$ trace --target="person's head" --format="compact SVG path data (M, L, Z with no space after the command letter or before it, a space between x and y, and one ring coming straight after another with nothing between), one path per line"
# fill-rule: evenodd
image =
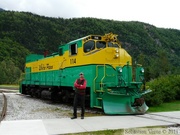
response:
M79 75L80 75L80 78L84 78L84 75L82 71Z

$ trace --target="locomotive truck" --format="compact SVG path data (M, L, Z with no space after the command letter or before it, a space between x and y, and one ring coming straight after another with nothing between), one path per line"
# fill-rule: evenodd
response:
M125 49L122 48L116 34L110 33L103 35L90 35L77 39L65 44L59 46L57 52L47 55L31 54L26 57L25 70L25 76L24 80L20 84L20 93L40 98L44 98L54 100L52 101L58 100L66 103L73 100L74 92L74 81L79 77L79 73L83 71L86 81L87 79L86 98L86 103L88 103L91 108L99 108L103 110L107 114L143 114L149 109L145 102L143 95L149 93L151 90L145 88L144 70L142 66L138 64L132 67L132 59Z

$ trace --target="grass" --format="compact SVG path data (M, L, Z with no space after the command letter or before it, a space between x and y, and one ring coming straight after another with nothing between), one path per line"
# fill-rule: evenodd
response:
M160 131L160 129L165 129L168 127L166 126L148 126L150 127L145 127L133 128L125 129L109 130L97 131L89 132L77 133L67 134L70 135L125 135L125 132L127 132L126 135L132 135L132 134L136 135L140 135L140 134L136 133L128 133L128 131L134 131L131 129L135 129L136 131L140 130L141 131L146 131L144 130L148 131L145 133L148 134L150 130L147 129L158 129L153 131ZM157 133L152 133L152 135L157 135ZM141 135L145 135L143 133L142 132Z
M180 101L172 101L174 102L164 103L158 106L149 107L148 113L149 112L161 112L176 111L180 111Z
M124 135L124 129L119 129L117 130L107 130L99 131L87 132L79 133L67 134L70 135Z
M14 89L18 90L19 89L19 85L0 85L0 88L4 89L2 88L7 89L5 88L10 89Z

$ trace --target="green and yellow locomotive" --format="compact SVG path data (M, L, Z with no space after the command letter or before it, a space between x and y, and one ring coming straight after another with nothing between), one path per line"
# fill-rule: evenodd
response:
M75 40L63 45L60 45L57 52L50 55L42 55L32 54L26 57L25 74L25 79L21 82L20 87L20 93L38 97L41 98L47 98L53 100L59 100L65 102L72 101L73 96L74 92L74 81L79 77L79 73L83 72L87 82L86 97L87 101L92 108L98 108L103 109L106 114L141 114L145 113L148 109L142 96L142 95L147 94L151 90L145 90L144 83L144 70L142 66L136 65L135 69L135 73L134 78L132 72L132 59L130 55L123 49L115 34L111 33L102 36L100 35L91 35Z

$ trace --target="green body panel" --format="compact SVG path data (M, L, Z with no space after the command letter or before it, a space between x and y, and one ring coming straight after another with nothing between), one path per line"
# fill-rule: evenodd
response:
M27 56L26 59L26 63L35 61L41 59L45 58L44 57L44 55L35 54L31 54Z
M55 71L43 72L31 73L26 71L30 70L29 71L31 70L28 68L26 70L25 81L22 82L22 84L28 84L26 85L30 84L33 85L48 86L60 86L60 81L59 72L61 71Z

